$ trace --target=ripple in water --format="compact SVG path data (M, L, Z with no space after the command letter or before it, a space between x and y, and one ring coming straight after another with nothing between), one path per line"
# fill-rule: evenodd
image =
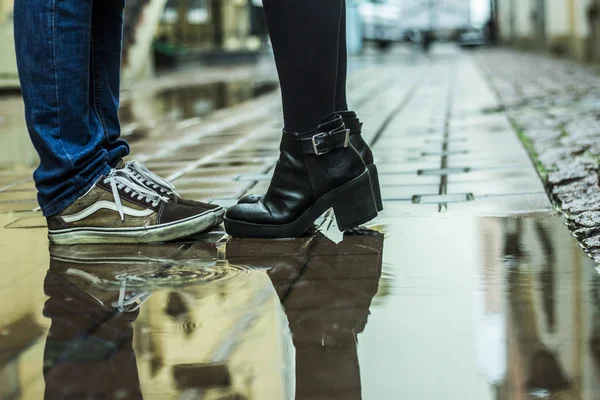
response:
M252 267L233 265L226 262L219 262L211 266L205 266L199 267L174 265L157 268L150 268L134 271L126 271L118 273L109 278L95 276L86 272L71 269L70 273L81 277L86 278L95 285L106 290L119 290L125 285L128 289L133 288L145 288L143 289L178 287L229 281L252 272L261 271L262 269Z

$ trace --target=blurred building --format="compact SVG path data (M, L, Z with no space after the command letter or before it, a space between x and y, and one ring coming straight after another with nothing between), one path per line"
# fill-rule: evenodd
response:
M123 55L123 72L125 80L135 80L151 75L154 67L154 55L166 57L196 57L203 56L212 62L224 55L248 55L260 51L267 33L261 8L252 0L127 0L125 15ZM0 88L18 88L18 80L15 57L12 12L14 0L0 0Z
M526 49L532 49L544 51L560 55L567 55L582 61L600 61L600 0L495 0L495 7L499 34L502 42L513 44Z
M12 11L13 7L13 0L0 0L0 88L7 86L14 87L18 85L18 78L16 64L14 45L13 34Z
M157 61L163 64L169 64L182 60L190 59L204 61L212 63L230 60L234 62L252 59L259 53L267 33L262 7L249 0L190 0L186 1L168 0L160 19L157 40L154 48Z

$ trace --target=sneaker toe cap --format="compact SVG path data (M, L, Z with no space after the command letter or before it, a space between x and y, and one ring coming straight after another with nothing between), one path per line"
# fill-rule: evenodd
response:
M163 206L162 210L160 211L159 215L158 224L164 224L184 220L197 216L210 213L210 211L202 210L179 204L170 203Z

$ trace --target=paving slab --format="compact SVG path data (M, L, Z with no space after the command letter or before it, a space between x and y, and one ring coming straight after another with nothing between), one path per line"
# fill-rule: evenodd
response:
M115 398L298 399L523 399L529 397L595 399L600 393L600 381L596 373L600 282L594 261L587 257L553 208L537 171L510 125L510 115L485 111L502 106L473 55L439 44L429 56L393 48L387 55L370 50L350 61L349 98L364 123L365 137L373 146L379 168L385 209L365 227L344 233L337 231L334 212L329 211L301 238L273 240L231 239L222 227L170 244L48 246L44 218L35 209L30 170L0 174L0 249L4 255L0 275L0 298L7 307L0 308L0 397L36 399L46 396L69 398L75 390L89 397ZM279 93L275 92L192 118L185 102L173 100L174 111L136 122L136 94L128 92L128 130L135 138L132 149L153 171L173 180L182 195L230 206L247 193L266 193L276 157L281 125ZM534 83L524 89L532 96L548 95ZM592 217L577 220L594 228Z

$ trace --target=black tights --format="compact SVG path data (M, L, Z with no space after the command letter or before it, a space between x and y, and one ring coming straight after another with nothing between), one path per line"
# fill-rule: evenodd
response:
M314 129L327 116L335 111L347 110L346 97L347 56L346 43L345 0L264 0L265 13L275 57L282 92L285 129L292 132L304 132Z

